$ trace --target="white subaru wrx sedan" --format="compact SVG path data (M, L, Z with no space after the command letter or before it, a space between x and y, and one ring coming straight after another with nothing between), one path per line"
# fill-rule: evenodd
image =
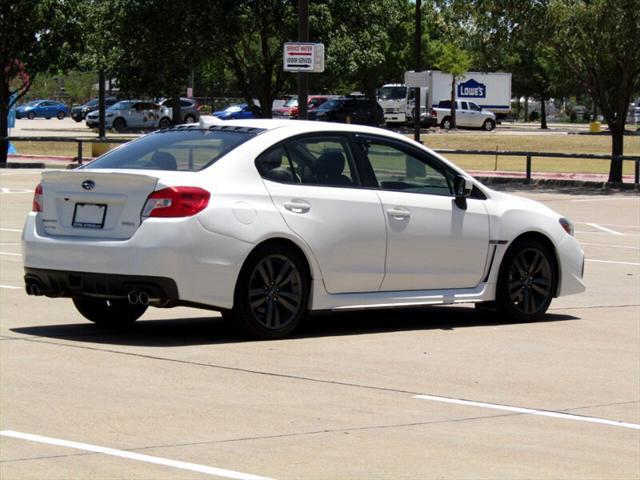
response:
M44 171L24 228L22 243L27 294L71 298L81 314L95 323L117 326L136 321L150 305L163 308L183 305L218 310L256 337L275 338L290 334L309 310L374 309L439 304L476 303L517 321L540 319L554 297L582 292L584 256L569 221L539 203L490 190L435 152L403 136L377 128L317 122L262 120L240 120L221 123L204 119L199 123L158 131L124 145L73 171Z

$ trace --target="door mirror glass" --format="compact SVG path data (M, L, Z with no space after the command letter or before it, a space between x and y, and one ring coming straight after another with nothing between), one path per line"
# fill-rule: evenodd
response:
M465 198L470 196L472 192L473 188L473 184L472 180L459 174L454 177L454 191L456 198Z

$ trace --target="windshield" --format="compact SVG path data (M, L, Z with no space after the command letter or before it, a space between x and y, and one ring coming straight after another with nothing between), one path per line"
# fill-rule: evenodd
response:
M392 87L382 87L379 91L379 100L395 100L404 99L406 95L407 88L403 86L396 86Z
M99 105L98 104L98 99L96 98L89 101L85 104L87 107L91 107Z
M34 100L29 102L24 106L35 106L42 102L39 100Z
M262 130L256 129L249 131L225 131L213 129L168 130L154 134L147 135L109 152L89 164L83 168L92 169L102 168L109 169L173 170L182 171L199 171L213 164L219 159L243 143L256 136Z
M120 101L108 108L111 110L125 110L131 107L134 102L135 101Z
M317 110L331 110L336 108L340 106L341 102L338 100L328 100L320 105Z
M283 106L286 107L297 107L298 105L298 100L294 98L293 98L286 101Z

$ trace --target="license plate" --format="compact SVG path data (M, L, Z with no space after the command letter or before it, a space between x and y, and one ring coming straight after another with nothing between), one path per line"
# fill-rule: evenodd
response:
M79 228L87 228L100 229L104 227L105 219L106 217L107 205L103 204L75 203L74 213L71 226Z

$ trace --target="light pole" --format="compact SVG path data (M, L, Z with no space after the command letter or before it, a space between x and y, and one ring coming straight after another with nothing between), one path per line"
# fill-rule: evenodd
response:
M309 42L309 0L298 0L298 42ZM308 90L308 72L298 72L298 118L302 120L306 120L308 116L307 114Z

